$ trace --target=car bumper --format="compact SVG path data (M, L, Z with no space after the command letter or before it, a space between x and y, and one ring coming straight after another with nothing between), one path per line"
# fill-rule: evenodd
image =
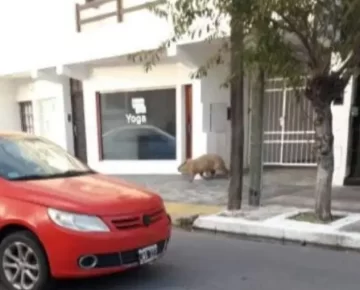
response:
M54 225L54 231L42 238L49 261L52 276L56 278L77 278L104 275L122 271L139 266L139 262L138 249L157 244L159 258L165 253L171 234L171 223L170 218L165 218L150 226L128 230L114 231L110 233L82 233L65 230ZM93 268L84 269L79 265L81 257L92 255L96 257L97 263Z

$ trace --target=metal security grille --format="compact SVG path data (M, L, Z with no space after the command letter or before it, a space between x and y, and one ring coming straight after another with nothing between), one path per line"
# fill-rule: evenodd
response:
M304 97L297 98L294 89L286 86L286 81L282 78L273 78L266 81L265 94L264 139L264 165L271 165L300 166L312 166L316 165L316 160L313 148L315 140L315 133L313 123L313 111L310 102Z
M33 112L32 102L30 101L19 102L20 111L21 127L23 132L32 133L34 133L34 129Z

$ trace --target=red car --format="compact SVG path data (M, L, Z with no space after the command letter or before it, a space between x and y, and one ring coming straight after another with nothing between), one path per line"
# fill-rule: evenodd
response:
M171 234L171 220L165 209L161 197L151 192L113 177L105 176L97 173L53 143L42 138L21 133L0 133L0 278L7 288L13 290L46 290L53 278L74 278L94 276L118 272L152 262L165 253Z

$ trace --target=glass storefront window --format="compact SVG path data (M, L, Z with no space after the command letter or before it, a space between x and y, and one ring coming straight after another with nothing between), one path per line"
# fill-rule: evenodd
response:
M100 95L100 100L103 158L105 160L176 160L176 89L169 89L153 90L130 92L106 93Z

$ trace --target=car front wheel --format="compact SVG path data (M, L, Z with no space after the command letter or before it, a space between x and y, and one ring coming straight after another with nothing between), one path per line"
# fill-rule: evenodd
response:
M24 231L20 231L9 235L5 238L0 245L0 261L1 265L0 274L0 278L8 290L44 290L50 288L50 273L45 252L35 237L30 232Z

